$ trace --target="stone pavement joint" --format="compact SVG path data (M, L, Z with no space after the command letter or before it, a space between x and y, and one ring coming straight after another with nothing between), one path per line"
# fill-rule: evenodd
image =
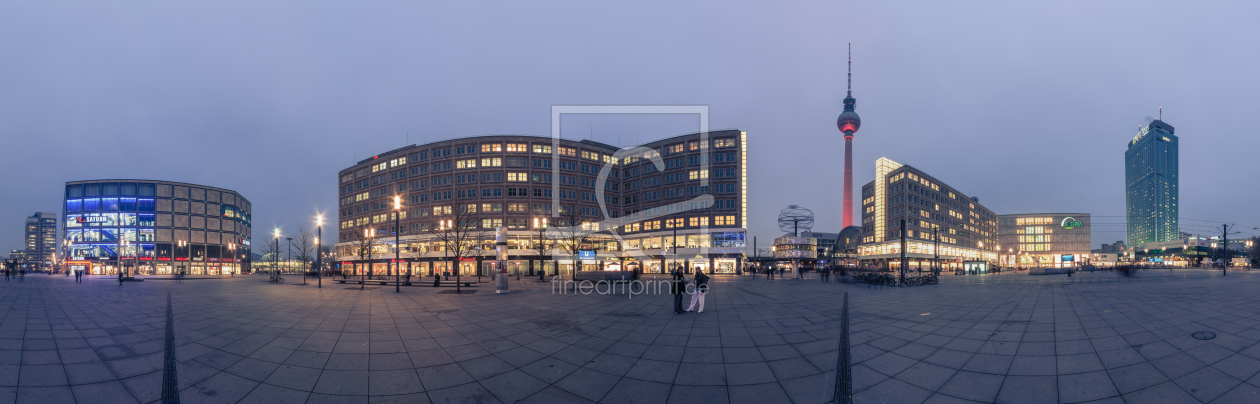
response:
M1131 279L1103 273L1056 276L1000 275L943 277L939 285L899 288L785 279L714 276L704 313L673 314L669 294L557 295L537 281L518 281L511 294L449 295L430 288L387 290L295 287L258 282L260 275L182 283L136 282L119 287L113 279L88 277L81 285L62 277L28 276L28 281L0 285L0 402L158 403L162 398L168 324L172 334L179 396L185 402L270 403L374 402L687 402L824 403L835 399L845 292L849 293L850 348L853 400L858 403L1022 402L1260 402L1260 309L1255 292L1260 280L1253 272L1146 271ZM1208 341L1191 337L1200 330L1217 334Z

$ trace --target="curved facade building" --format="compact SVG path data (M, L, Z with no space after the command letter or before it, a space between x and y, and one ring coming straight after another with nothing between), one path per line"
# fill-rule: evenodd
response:
M338 173L339 201L337 253L343 272L384 274L395 253L394 238L399 238L402 273L425 275L458 271L470 275L488 272L494 260L494 230L502 226L508 232L508 271L531 275L542 269L550 274L581 270L632 270L659 274L676 265L712 273L735 273L745 249L746 219L746 133L734 129L677 136L636 147L620 148L596 142L532 136L480 136L404 147L365 159ZM477 212L479 228L490 233L478 245L483 252L453 264L438 237L440 228L461 208ZM594 232L581 249L596 251L579 260L555 250L556 241L538 230L565 217L566 208L580 213L583 228ZM370 256L363 254L361 234L378 238ZM393 209L395 195L404 203L400 210Z
M195 275L225 275L249 271L250 231L250 202L238 193L230 190L186 183L146 180L94 180L66 182L62 215L64 222L61 247L69 270L84 270L86 274L103 275L116 275L121 268L128 274L150 275L184 274Z

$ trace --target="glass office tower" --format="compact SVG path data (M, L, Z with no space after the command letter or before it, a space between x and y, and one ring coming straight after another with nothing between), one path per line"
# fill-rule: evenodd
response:
M1154 120L1141 129L1129 143L1125 154L1127 231L1126 244L1133 247L1148 242L1174 241L1179 239L1178 170L1178 139L1174 134L1174 127L1159 120Z

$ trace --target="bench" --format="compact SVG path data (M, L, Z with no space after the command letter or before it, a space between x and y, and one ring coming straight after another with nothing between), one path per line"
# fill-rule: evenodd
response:
M433 283L433 287L443 287L441 286L452 287L462 284L463 287L476 287L477 281L473 280L474 281L440 281Z
M336 282L343 284L349 283L354 284L359 284L361 285L367 283L377 283L381 285L389 285L394 283L394 280L388 280L370 279L366 280L358 279L337 279ZM405 278L400 278L398 282L401 282L403 286L409 286L413 283Z

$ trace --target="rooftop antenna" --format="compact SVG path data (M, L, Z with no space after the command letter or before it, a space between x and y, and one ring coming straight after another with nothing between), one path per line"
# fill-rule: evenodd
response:
M1159 109L1159 120L1163 121L1162 120L1162 106L1160 106Z
M848 80L847 87L847 95L851 98L851 42L849 42L848 47L848 65L847 82Z

